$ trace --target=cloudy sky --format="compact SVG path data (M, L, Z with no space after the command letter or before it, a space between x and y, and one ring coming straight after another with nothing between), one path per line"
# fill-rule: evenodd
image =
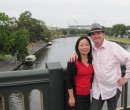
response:
M47 24L45 25L49 26L66 27L70 25L90 25L94 22L100 23L101 25L108 26L112 26L112 25L121 23L126 25L130 25L130 0L0 0L0 12L3 12L11 17L15 17L18 18L21 13L25 11L30 11L32 15L32 17L41 20L42 20Z

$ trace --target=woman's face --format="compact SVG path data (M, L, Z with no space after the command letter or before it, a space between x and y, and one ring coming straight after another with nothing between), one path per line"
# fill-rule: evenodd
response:
M90 46L88 40L87 39L83 39L79 42L78 49L81 55L87 55L88 54L90 50Z

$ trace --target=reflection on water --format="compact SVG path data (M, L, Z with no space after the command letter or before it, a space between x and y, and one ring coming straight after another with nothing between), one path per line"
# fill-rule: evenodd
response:
M39 52L36 55L37 59L35 63L31 66L32 65L22 65L22 66L17 69L19 70L23 70L36 69L45 68L45 63L50 62L60 62L63 67L66 67L67 62L71 54L74 50L75 43L78 38L79 37L69 37L67 38L62 38L53 40L52 45L50 46L48 46L44 48ZM32 93L31 98L31 104L34 105L35 105L36 101L38 101L37 94L38 96L37 92L33 92L35 93ZM130 52L130 45L124 44L119 44L121 45L127 50ZM17 99L17 103L20 103L19 99L21 98L15 98L16 101ZM107 105L106 106L106 102L103 108L103 110L105 110ZM130 98L128 98L129 106L130 104ZM120 99L118 105L119 107L120 105ZM20 110L20 108L18 109L13 109L16 110ZM130 97L130 94L128 94L128 97ZM35 110L35 107L31 109ZM35 97L34 99L36 100L33 100L33 98L34 96ZM130 87L129 90L130 92ZM38 107L37 109L36 110L38 110Z
M41 98L40 93L40 91L35 89L34 91L33 89L27 99L29 99L30 105L30 110L41 110L41 101L40 96ZM10 97L11 105L10 106L11 110L23 110L24 109L22 105L23 105L22 101L23 103L22 99L23 95L22 97L22 93L16 92L14 93L12 93ZM2 99L0 96L0 110L2 110Z
M35 63L33 64L24 64L18 68L21 70L30 70L34 68L35 67Z
M31 110L41 110L41 100L42 96L40 96L40 91L35 89L36 90L33 90L30 94L30 99L29 97L30 101L30 106Z
M9 107L13 108L10 110L22 110L22 104L23 106L22 101L22 94L18 92L14 92L16 93L12 93L10 97L11 101L11 106Z

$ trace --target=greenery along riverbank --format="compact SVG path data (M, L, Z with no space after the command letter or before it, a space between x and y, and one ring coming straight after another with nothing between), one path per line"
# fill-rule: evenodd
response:
M23 61L26 55L28 55L28 53L27 46L32 43L36 43L38 41L46 41L48 42L53 34L50 32L52 32L46 25L44 21L37 19L32 17L32 15L29 11L25 11L19 15L18 19L14 18L16 17L11 17L4 13L5 12L0 12L0 49L0 59L2 59L6 58L5 54L6 55L16 56L18 62L19 61Z
M40 49L47 45L46 42L42 41L38 41L34 43L30 43L27 47L27 49L29 54L33 54ZM8 58L14 57L10 54L6 54L4 55L0 55L0 61L2 61L6 59L10 59Z
M130 38L121 38L109 36L106 36L106 39L109 40L119 42L126 43L130 44Z

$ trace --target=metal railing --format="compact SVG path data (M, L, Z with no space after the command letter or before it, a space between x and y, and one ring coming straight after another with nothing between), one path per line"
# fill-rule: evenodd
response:
M30 92L35 89L39 90L42 95L40 96L41 100L41 110L65 110L66 108L66 85L65 80L66 69L64 68L62 68L61 64L58 62L50 62L52 63L47 63L46 67L48 68L44 69L28 70L16 71L0 72L0 93L1 99L0 103L2 104L2 110L12 110L11 105L10 99L10 95L14 92L20 91L18 92L22 93L22 110L31 110L30 104L29 97ZM130 110L130 108L127 108L127 97L128 99L127 92L128 92L127 88L128 84L127 84L123 86L122 96L121 105L122 108L117 110ZM123 65L122 68L122 73L125 74L125 69Z
M127 104L128 96L128 83L125 83L127 84L123 85L122 89L121 98L121 108L116 109L118 110L130 110L130 106L129 108ZM125 65L121 65L122 76L126 75L125 74L126 69Z
M32 90L36 89L40 91L43 95L41 95L41 110L63 110L64 108L64 102L63 97L64 99L63 86L63 70L60 64L61 63L48 63L47 65L47 69L33 70L14 71L2 72L0 74L0 94L1 98L2 110L12 110L11 106L10 97L11 94L18 91L23 94L22 103L23 101L22 110L30 110L31 107L30 106L29 95Z

